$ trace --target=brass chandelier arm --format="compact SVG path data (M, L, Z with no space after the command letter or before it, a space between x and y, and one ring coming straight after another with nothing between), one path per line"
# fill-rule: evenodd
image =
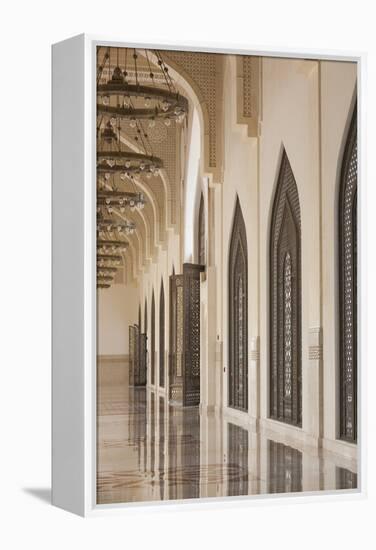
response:
M121 199L137 199L139 195L139 193L134 192L112 191L106 191L98 190L97 193L97 201L98 203L98 199L104 199L108 198L116 200Z
M146 155L142 153L137 153L133 151L97 151L97 160L101 160L101 159L105 160L109 158L134 160L147 161L154 164L159 167L163 167L163 162L160 158L150 155Z
M142 171L149 172L153 172L156 170L163 168L163 163L162 159L150 155L146 155L142 153L129 152L125 151L102 151L97 151L97 172L104 172L113 173L125 171L129 173Z
M123 222L118 222L112 219L103 218L99 218L99 216L97 220L97 225L109 225L116 226L131 227L135 227L135 226L134 222L127 222L129 221Z
M103 114L117 116L124 118L128 118L149 119L154 117L171 118L179 117L188 113L189 104L187 98L181 95L177 92L170 91L152 86L133 84L129 84L123 81L110 80L105 84L101 84L97 86L97 96L102 102L97 103L97 114ZM153 99L157 104L153 106L143 108L139 108L132 106L113 106L109 105L108 97L117 96L124 95L125 101L131 97L144 97L150 104Z
M121 262L123 259L121 255L102 254L98 253L97 254L97 261L102 261L100 260L107 261L116 261Z
M104 282L112 282L114 276L112 275L99 275L98 273L97 278L97 280L100 280Z
M106 272L116 274L116 273L118 270L118 268L117 267L107 266L97 266L98 273L99 272Z
M97 242L97 247L109 246L113 246L125 248L129 246L129 244L127 241L119 240L104 240L98 239Z

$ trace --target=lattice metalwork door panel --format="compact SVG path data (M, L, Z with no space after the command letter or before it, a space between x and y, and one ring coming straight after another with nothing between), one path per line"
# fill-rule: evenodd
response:
M136 354L135 345L135 340L136 336L135 335L135 327L133 326L129 326L129 385L132 386L134 385L134 374Z
M184 316L184 333L183 337L184 357L184 363L183 368L184 372L183 405L198 405L200 401L200 273L204 267L196 264L183 264Z
M160 294L159 315L159 385L164 388L165 385L165 303L163 283L162 281Z
M138 325L134 325L134 356L133 367L132 385L136 385L138 384L140 364L140 352L140 337L139 329Z
M270 417L294 425L301 426L301 411L302 407L301 396L301 228L299 199L296 183L286 153L283 155L273 208L270 238Z
M229 406L244 411L248 410L248 282L247 273L248 259L246 233L244 221L240 207L239 200L237 200L230 246L229 263L229 359L228 398Z
M147 355L147 336L144 332L138 337L140 338L139 357L139 365L137 381L136 385L141 386L146 385L146 377Z
M169 398L173 401L182 403L183 395L183 307L183 275L172 275L170 278L170 312L169 365Z
M357 436L357 107L355 107L348 135L342 164L340 194L339 199L339 283L340 291L339 295L340 317L340 432L340 438L352 442L356 442Z

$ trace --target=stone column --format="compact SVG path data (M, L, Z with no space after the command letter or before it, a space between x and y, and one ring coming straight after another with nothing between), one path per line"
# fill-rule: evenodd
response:
M259 386L259 376L260 352L259 337L255 336L251 338L250 347L248 382L249 390L249 413L254 424L253 428L257 429L257 423L260 415L259 398L260 391Z
M304 419L304 430L315 439L311 442L315 444L322 435L323 404L322 371L322 357L323 353L322 338L322 327L310 327L308 337L308 367L305 380L302 382L306 384L304 395L307 401L305 410L309 412Z

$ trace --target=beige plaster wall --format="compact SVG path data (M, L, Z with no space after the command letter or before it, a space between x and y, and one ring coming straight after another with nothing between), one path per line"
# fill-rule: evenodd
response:
M97 355L128 355L129 349L129 325L137 322L138 310L138 292L135 284L124 285L120 284L115 284L108 289L99 290L97 296Z

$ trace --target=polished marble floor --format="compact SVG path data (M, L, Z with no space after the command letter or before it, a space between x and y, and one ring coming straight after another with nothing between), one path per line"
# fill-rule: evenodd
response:
M256 432L247 425L222 415L201 413L198 407L183 409L169 405L162 391L156 392L149 389L128 387L127 378L127 368L124 363L99 363L98 376L97 504L215 497L278 493L296 493L310 491L353 489L357 487L356 468L335 455L324 456L313 449L284 444L280 438Z

